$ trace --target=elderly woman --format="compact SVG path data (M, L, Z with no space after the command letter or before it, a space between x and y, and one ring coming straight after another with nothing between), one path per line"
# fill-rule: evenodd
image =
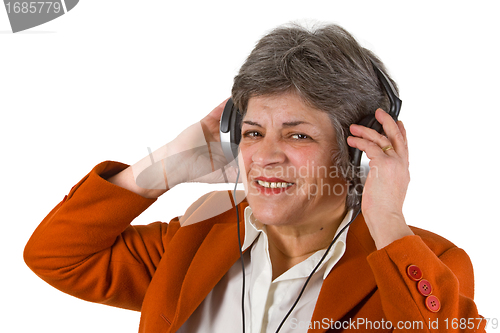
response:
M37 228L25 249L25 262L43 279L58 289L86 300L142 312L140 332L322 332L332 330L390 331L403 329L423 331L482 330L485 325L474 304L472 266L466 253L442 237L406 224L402 208L409 180L407 143L404 126L385 113L390 104L373 65L385 72L383 64L369 51L359 46L350 34L338 26L328 25L311 31L297 26L280 27L262 38L243 65L234 82L232 100L242 115L238 162L228 165L219 145L219 122L225 101L198 123L185 130L174 140L132 166L107 161L98 165L74 187ZM166 223L130 226L130 222L164 193L180 183L195 181L211 182L236 181L237 177L243 180L246 193L212 192L197 200L183 216ZM360 176L353 171L348 147L362 150L371 161L362 196L361 213L357 216L356 192L348 189ZM382 126L384 134L355 123L371 113Z

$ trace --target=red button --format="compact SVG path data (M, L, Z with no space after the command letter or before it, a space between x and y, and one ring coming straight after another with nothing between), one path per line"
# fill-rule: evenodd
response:
M432 312L438 312L440 309L440 302L438 298L436 296L432 295L430 296L428 296L425 301L426 307Z
M422 280L422 273L419 267L415 265L409 265L407 269L407 275L414 281L419 281L421 278Z
M424 296L427 296L431 294L432 292L432 287L429 281L424 279L421 279L417 284L418 289L420 293Z

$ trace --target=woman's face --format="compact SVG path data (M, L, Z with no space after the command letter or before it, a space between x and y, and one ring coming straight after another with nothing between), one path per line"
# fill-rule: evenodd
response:
M280 95L254 97L249 100L247 111L242 124L242 138L240 144L240 166L244 166L244 175L243 180L249 204L252 208L254 216L261 222L267 225L304 226L318 221L324 223L345 210L346 184L341 175L341 171L332 163L332 157L337 151L336 137L333 126L327 114L323 112L306 105L296 94L289 93Z

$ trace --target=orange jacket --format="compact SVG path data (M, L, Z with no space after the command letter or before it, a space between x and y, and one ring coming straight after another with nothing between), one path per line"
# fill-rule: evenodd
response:
M97 166L73 188L63 201L52 210L35 231L25 248L25 261L34 272L48 283L64 292L89 301L141 311L140 332L175 332L188 318L239 257L235 211L234 207L221 214L198 223L181 227L177 217L167 224L158 222L147 225L130 225L131 221L155 201L140 196L108 182L106 178L124 169L126 165L105 161ZM396 241L381 250L376 249L362 216L353 221L348 233L346 252L324 281L313 315L309 332L324 332L331 326L348 330L383 332L404 328L408 331L448 331L459 330L482 331L485 325L477 311L473 298L474 287L472 266L466 253L442 237L418 228L412 228L415 234ZM230 192L213 192L198 200L181 219L187 224L208 212L223 199L231 196ZM248 204L244 201L238 205L243 238L243 210ZM431 296L424 295L428 289L430 284Z

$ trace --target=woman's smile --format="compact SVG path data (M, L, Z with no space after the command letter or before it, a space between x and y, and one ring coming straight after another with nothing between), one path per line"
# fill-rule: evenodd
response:
M281 194L285 193L285 191L294 186L294 183L283 180L284 179L274 178L258 177L253 183L261 193L266 195Z

